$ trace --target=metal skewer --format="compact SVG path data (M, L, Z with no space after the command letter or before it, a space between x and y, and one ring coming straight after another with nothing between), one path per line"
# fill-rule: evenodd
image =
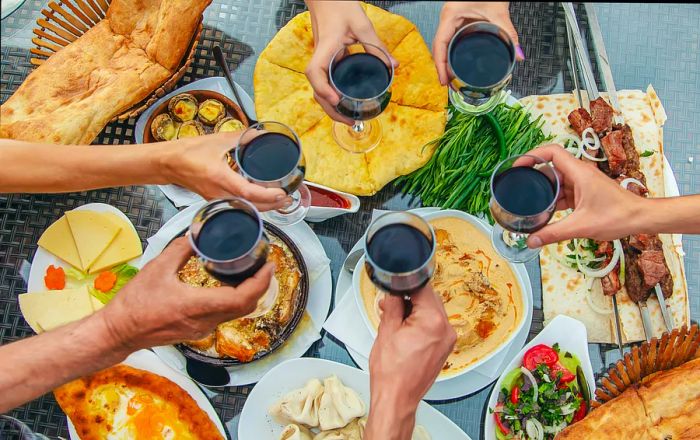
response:
M618 124L624 124L625 120L621 110L614 82L610 63L602 36L602 32L597 17L594 4L586 2L585 6L587 14L589 18L589 25L591 29L591 35L598 58L609 100L614 112L614 122ZM654 288L661 310L665 325L669 333L674 327L674 323L670 308L666 302L662 291L658 283ZM645 322L645 316L642 310L642 317L646 333L647 325L651 328L650 319L647 309L646 314L649 322ZM648 340L653 334L647 337Z
M589 101L600 96L590 62L587 55L581 36L573 6L571 3L561 3L565 13L572 68L574 79L574 84L578 91L579 106L584 107L580 89L578 86L578 73L576 67L577 59L580 64L585 86ZM619 308L616 295L612 295L613 308L615 323L616 339L621 358L624 357L622 334L621 329Z

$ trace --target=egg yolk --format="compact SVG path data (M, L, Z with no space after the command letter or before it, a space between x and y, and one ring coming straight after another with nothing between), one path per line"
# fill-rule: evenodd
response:
M135 440L160 440L164 438L164 431L170 431L173 427L167 422L172 419L165 410L156 403L151 396L145 394L141 394L135 396L129 400L127 407L127 413L130 417L130 424L133 428Z

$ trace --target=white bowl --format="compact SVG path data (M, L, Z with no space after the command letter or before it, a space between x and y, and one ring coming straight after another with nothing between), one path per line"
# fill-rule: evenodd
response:
M527 321L525 313L521 313L519 322L510 334L496 347L490 353L463 369L453 373L438 376L435 382L439 382L463 375L479 367L508 348L513 340L520 332ZM450 217L466 221L490 238L491 234L491 227L472 215L456 210L441 210L420 215L427 221L439 218ZM358 262L353 273L352 285L356 303L365 324L373 337L376 338L376 330L372 324L364 306L360 288L360 281L364 266L364 256ZM519 285L522 299L523 311L532 308L530 279L522 276L526 272L515 269L523 264L506 262L513 273Z
M351 207L347 208L335 208L312 206L309 209L304 220L311 222L321 222L334 217L344 214L357 212L360 206L360 202L359 198L351 194L335 190L331 188L318 184L307 181L304 182L307 187L315 187L335 194L349 201Z
M569 352L577 356L580 361L592 398L595 388L595 381L588 350L586 326L576 319L563 315L558 315L531 341L513 358L506 368L493 389L488 402L488 408L494 408L497 403L498 396L504 377L511 371L521 366L525 352L535 345L544 344L551 346L555 343L559 344L561 350ZM494 416L487 410L485 415L484 432L484 440L496 440Z

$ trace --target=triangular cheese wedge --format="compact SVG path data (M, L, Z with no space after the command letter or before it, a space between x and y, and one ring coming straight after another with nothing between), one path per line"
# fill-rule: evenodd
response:
M72 234L76 244L82 265L84 271L89 271L92 265L112 242L120 231L121 227L117 225L112 221L101 213L87 210L74 210L66 212L66 217Z
M77 289L56 290L34 293L19 294L18 299L20 309L25 319L36 333L48 331L71 322L81 319L93 313L93 307L87 285Z
M70 229L66 216L63 216L47 228L38 241L38 245L54 255L80 270L83 270L77 247Z
M102 215L111 221L121 229L113 241L95 261L89 269L89 273L97 273L111 268L115 266L129 261L141 255L142 253L142 247L140 239L138 235L131 225L122 218L114 214L108 213L102 213Z

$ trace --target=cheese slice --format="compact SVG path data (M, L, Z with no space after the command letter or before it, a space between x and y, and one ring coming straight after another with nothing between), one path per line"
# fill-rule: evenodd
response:
M70 228L66 216L63 216L47 228L38 241L38 245L62 260L82 271L83 269L77 247Z
M77 289L54 290L35 293L19 294L18 299L20 309L25 319L35 332L48 331L71 322L79 320L93 313L93 307L87 285Z
M66 212L66 217L79 254L83 270L89 272L93 264L112 242L120 231L121 227L116 224L102 213L86 210L75 210Z
M102 302L92 295L90 295L90 299L92 307L92 310L96 312L97 311L105 307L106 306Z
M140 239L138 235L130 223L117 215L110 213L99 213L101 214L116 225L121 229L114 240L94 262L88 272L91 273L97 273L111 268L115 266L129 261L141 255L142 253L142 247Z

